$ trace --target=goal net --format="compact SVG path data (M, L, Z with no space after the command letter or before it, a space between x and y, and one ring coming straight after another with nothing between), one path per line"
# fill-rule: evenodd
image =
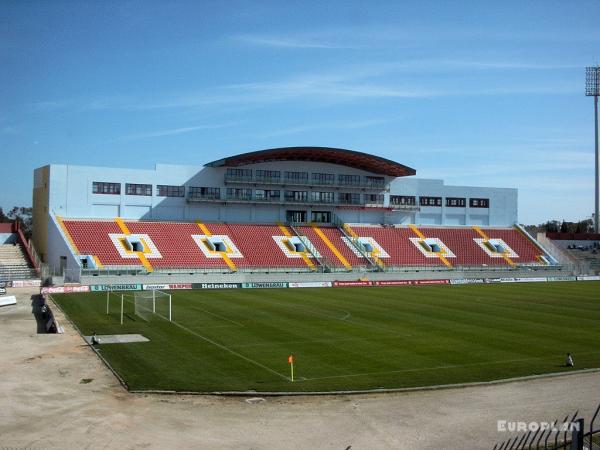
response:
M134 294L134 300L135 314L148 322L153 316L157 316L169 321L172 319L172 300L171 295L159 290L153 290L151 291L136 291Z
M106 314L115 316L116 314L120 319L120 323L123 324L124 306L124 294L115 292L108 291L106 294Z

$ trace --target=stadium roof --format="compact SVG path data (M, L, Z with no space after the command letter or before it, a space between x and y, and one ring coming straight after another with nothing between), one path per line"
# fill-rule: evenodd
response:
M361 152L337 148L321 147L283 147L245 153L217 160L204 165L208 167L233 167L250 164L277 161L308 161L338 164L378 174L399 177L417 174L416 170L393 161L384 158Z

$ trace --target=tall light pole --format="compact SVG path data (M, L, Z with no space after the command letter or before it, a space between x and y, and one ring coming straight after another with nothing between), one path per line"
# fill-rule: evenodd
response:
M599 214L599 160L598 125L598 97L600 94L600 66L594 67L586 67L586 96L594 96L594 114L595 136L595 204L594 227L595 233L599 233L599 223L600 219Z

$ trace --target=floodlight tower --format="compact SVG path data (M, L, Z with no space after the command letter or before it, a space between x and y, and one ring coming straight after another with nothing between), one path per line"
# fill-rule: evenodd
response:
M599 223L600 219L599 214L599 159L598 126L598 97L600 94L600 66L586 67L586 96L594 96L594 114L595 136L595 205L594 228L595 233L599 233Z

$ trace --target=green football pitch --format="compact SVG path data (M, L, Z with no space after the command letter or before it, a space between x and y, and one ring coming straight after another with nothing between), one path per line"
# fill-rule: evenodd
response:
M253 391L257 392L366 390L384 388L400 388L492 380L570 370L563 366L567 351L573 354L576 369L600 367L600 282L557 282L487 285L293 289L172 290L172 323L155 314L146 320L134 314L133 292L124 293L124 323L120 324L120 298L111 295L110 313L106 315L106 293L52 295L53 299L84 334L142 334L150 342L100 345L98 350L132 390L157 390L206 392ZM294 383L290 379L289 354L294 355Z

